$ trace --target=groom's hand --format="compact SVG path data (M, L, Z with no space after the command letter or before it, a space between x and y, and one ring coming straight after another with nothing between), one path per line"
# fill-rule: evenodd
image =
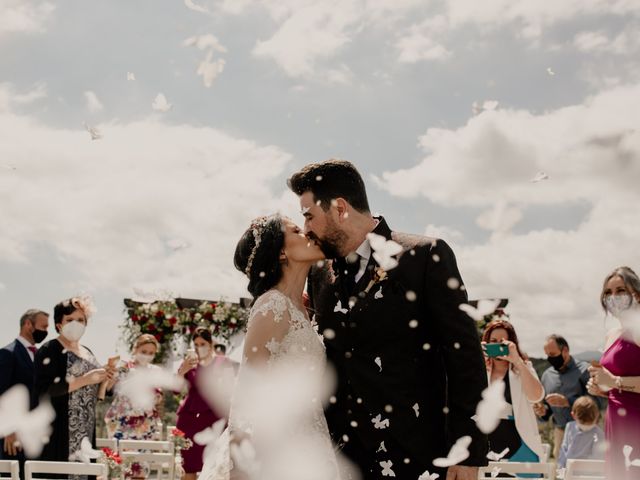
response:
M461 466L457 465L448 468L447 473L446 480L477 480L478 476L478 467L472 466Z

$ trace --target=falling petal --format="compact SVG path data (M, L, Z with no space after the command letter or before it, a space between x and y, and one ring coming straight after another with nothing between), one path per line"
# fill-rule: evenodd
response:
M549 176L544 172L541 171L537 173L535 177L531 179L532 184L533 183L536 183L549 179Z
M169 103L163 93L158 93L153 102L152 103L152 108L157 111L164 113L168 111L172 108L172 104Z
M382 362L380 357L376 357L374 360L374 361L379 368L381 373L382 371Z
M391 468L393 464L392 461L388 460L390 461L385 461L379 462L379 464L382 468L382 475L385 476L395 477L396 476L392 469Z
M438 467L444 468L456 465L465 460L469 457L469 453L468 448L471 443L472 439L470 436L464 436L459 438L451 448L447 457L445 458L437 458L433 460L433 464Z

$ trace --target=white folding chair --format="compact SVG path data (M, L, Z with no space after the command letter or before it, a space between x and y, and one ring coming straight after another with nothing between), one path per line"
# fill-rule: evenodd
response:
M147 464L150 470L149 474L149 478L153 477L155 479L160 480L165 479L170 480L174 480L175 460L173 453L149 453L125 451L120 453L121 458L128 463L143 463ZM152 476L151 472L157 472L157 476Z
M568 459L565 472L564 480L604 480L605 476L605 460L600 460Z
M43 475L52 474L79 475L94 475L107 480L108 471L107 466L101 463L91 463L91 464L75 462L34 461L25 461L25 480L33 480L33 474L39 474Z
M540 458L540 462L545 463L549 462L549 458L551 453L551 445L547 443L542 443L542 457Z
M116 452L118 448L118 443L117 439L113 438L96 438L96 448L100 449L103 448L109 448L113 451Z
M543 479L548 480L555 480L555 465L551 463L509 462L490 462L488 466L480 467L478 477L478 479L485 479L496 478L491 476L495 468L500 468L499 473L504 473L512 475L525 474L541 474Z
M134 451L145 451L174 454L174 443L170 441L139 440L127 440L123 439L118 442L118 448L120 452L127 450Z
M13 480L19 480L19 462L16 460L0 460L0 473L6 473L10 474L10 478Z

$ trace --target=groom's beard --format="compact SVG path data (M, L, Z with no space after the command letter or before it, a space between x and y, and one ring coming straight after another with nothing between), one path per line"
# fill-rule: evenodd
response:
M319 247L327 259L335 259L345 256L341 254L342 247L346 242L346 234L342 231L338 230L334 225L329 225L325 236L322 240L312 232L308 233L308 237L317 242Z

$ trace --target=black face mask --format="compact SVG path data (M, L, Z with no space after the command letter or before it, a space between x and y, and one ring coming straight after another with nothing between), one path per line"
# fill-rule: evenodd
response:
M557 370L561 370L560 369L564 364L564 359L561 353L560 355L554 356L549 356L548 355L547 360L551 365L553 367Z
M47 337L48 333L46 330L44 330L36 329L32 334L34 341L36 344L40 343Z

